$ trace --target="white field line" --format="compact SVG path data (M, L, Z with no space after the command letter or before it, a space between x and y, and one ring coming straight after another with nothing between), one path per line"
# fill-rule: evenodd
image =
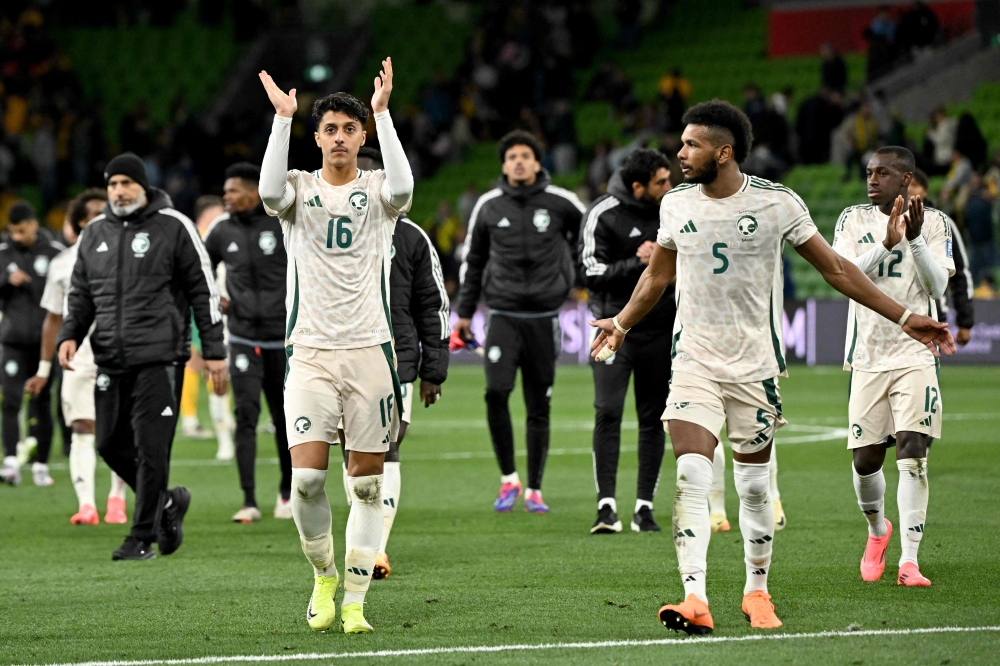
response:
M367 651L361 652L306 653L296 654L215 656L181 659L120 660L108 661L73 662L62 664L50 664L46 666L178 666L208 664L306 661L382 657L421 656L429 655L491 653L549 650L580 650L622 647L641 647L671 645L699 646L712 644L811 639L898 636L956 633L1000 632L1000 626L980 626L976 627L936 627L909 629L894 629L797 633L759 634L697 638L680 638L557 643L438 647L434 648Z

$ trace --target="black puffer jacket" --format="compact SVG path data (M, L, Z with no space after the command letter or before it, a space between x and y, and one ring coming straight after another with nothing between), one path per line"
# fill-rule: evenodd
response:
M45 286L50 261L66 247L58 243L47 229L39 228L35 243L30 248L19 245L7 238L0 244L0 310L4 314L0 325L0 344L37 347L41 339L41 331L46 312L40 305ZM9 282L10 276L17 268L32 277L30 281L17 287Z
M106 205L103 214L90 222L80 236L78 256L73 272L68 300L68 310L58 337L58 344L70 339L82 342L93 322L96 326L90 338L97 364L108 371L124 370L150 364L185 362L190 356L190 320L192 311L202 339L202 352L205 359L222 359L226 358L220 302L207 252L192 221L172 208L169 197L160 190L150 187L148 205L122 220Z
M447 377L449 358L450 307L438 254L424 230L402 215L396 223L393 239L390 279L390 307L399 379L402 383L413 382L417 377L435 384L442 384Z
M531 186L514 187L502 175L497 182L497 187L481 196L471 214L461 270L462 283L457 314L464 318L472 317L481 294L490 309L510 312L541 313L555 311L562 305L574 283L574 254L584 206L572 192L552 185L548 173L543 170Z
M627 304L640 277L646 267L636 256L636 251L646 241L656 241L659 224L659 208L656 204L636 199L623 182L620 171L616 171L610 180L607 193L594 201L588 209L583 221L580 236L580 270L583 282L590 292L590 309L596 318L614 317ZM654 308L634 328L635 332L648 331L672 331L676 313L674 301L674 287L670 285Z
M266 214L262 205L252 211L224 214L211 224L204 240L213 268L223 261L226 267L226 286L229 296L227 315L229 334L248 340L262 342L285 341L285 307L287 259L280 223L277 219Z

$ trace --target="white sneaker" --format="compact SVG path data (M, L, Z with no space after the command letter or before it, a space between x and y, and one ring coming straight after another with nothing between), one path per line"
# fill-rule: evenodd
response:
M235 456L235 449L231 433L224 428L220 428L216 433L218 445L217 452L215 457L217 461L228 462L233 460Z
M38 443L36 437L30 436L19 442L16 447L17 455L17 459L20 465L26 465L28 462L37 450Z
M274 510L274 518L279 519L292 519L293 517L290 500L284 500L279 493Z
M259 509L260 508L244 506L232 516L232 522L245 523L257 522L261 520L262 515Z
M8 456L4 458L2 467L0 467L0 482L6 483L16 487L21 481L20 465L16 456Z
M32 473L34 485L37 486L45 487L54 485L54 481L50 475L48 464L35 462L32 466Z

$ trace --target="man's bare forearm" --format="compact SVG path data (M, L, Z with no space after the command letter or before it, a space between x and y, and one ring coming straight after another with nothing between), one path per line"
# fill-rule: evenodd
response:
M874 311L889 320L896 322L903 316L905 308L882 292L861 270L850 261L841 259L841 271L822 274L825 280L838 291L860 304Z
M51 362L55 354L56 341L59 330L62 324L63 316L48 311L43 323L40 351L40 360Z

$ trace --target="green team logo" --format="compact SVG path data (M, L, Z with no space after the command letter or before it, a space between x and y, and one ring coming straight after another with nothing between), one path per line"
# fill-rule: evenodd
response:
M34 260L33 267L35 272L40 276L46 276L48 271L50 262L48 257L44 256L39 256Z
M277 241L273 231L265 231L260 234L258 243L260 248L264 253L266 255L272 255L277 246Z
M110 383L110 379L108 375L104 374L99 374L96 379L96 385L99 390L105 391L109 387Z
M311 428L311 422L309 418L304 416L302 416L295 420L294 427L296 432L300 434L304 434L308 432Z
M502 351L499 346L491 346L487 353L487 358L493 363L498 362L502 355Z
M863 431L860 425L856 424L853 424L851 429L853 435L855 439L860 440L863 434Z
M349 197L349 203L359 216L365 212L368 202L367 194L362 191L353 191Z
M142 256L150 249L150 241L146 232L139 232L133 239L131 243L131 248L136 256Z
M759 226L757 219L753 216L748 214L744 214L738 219L737 224L738 231L744 236L751 236L758 230Z
M545 209L537 209L534 213L532 222L539 232L543 232L547 231L551 221L550 213Z
M8 360L4 366L5 373L9 376L13 376L17 374L19 368L18 363L14 360Z
M248 369L250 364L248 357L244 354L238 354L235 359L235 366L239 371L244 372Z

